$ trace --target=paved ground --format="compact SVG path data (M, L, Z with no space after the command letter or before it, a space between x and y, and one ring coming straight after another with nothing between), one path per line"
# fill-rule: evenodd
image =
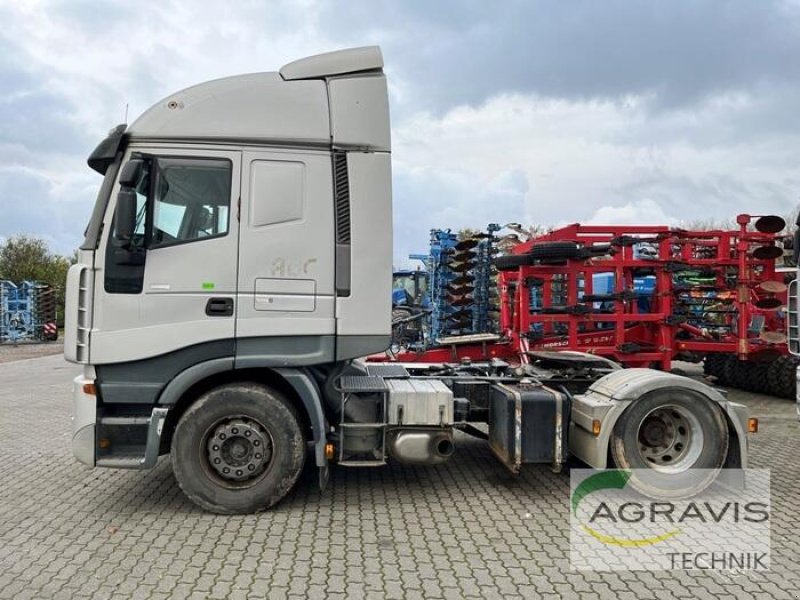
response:
M772 468L772 572L742 575L701 572L652 572L586 573L568 571L568 475L554 475L546 468L530 468L518 479L505 474L481 441L459 437L459 459L440 467L410 468L395 466L378 470L334 470L328 490L321 495L310 472L296 492L272 512L256 516L222 517L203 513L182 497L166 459L152 472L86 470L72 459L69 447L70 380L78 370L55 356L4 363L0 369L0 506L0 598L262 598L308 597L317 598L536 598L543 597L639 599L696 598L800 598L800 533L796 516L800 501L800 431L792 402L735 392L731 396L750 404L761 419L762 431L752 439L753 466Z
M0 344L0 364L29 358L33 358L50 355L63 354L63 341L39 343L24 343L14 344L6 343Z

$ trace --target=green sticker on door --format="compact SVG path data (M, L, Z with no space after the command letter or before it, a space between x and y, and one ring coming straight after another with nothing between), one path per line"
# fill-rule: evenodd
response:
M211 290L215 289L215 284L212 282L203 282L202 285L202 289L207 290Z

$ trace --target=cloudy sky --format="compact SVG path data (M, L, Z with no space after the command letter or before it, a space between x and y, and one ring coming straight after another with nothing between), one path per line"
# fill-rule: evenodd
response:
M351 46L379 44L383 50L390 87L394 157L395 252L398 265L409 252L425 251L430 227L483 227L490 222L518 222L554 225L572 222L671 223L702 219L727 219L739 212L787 214L800 199L800 0L704 1L569 0L535 1L325 1L149 2L0 0L0 237L24 231L45 236L57 252L70 253L80 242L100 178L85 165L86 156L113 125L122 122L128 104L130 120L164 96L201 81L238 73L273 70L298 57Z

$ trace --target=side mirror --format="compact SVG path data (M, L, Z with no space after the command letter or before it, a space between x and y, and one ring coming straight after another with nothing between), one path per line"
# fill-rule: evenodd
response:
M113 260L115 264L127 266L141 266L145 264L145 250L142 248L134 248L130 249L120 248L113 248Z
M118 193L117 200L115 226L115 239L121 242L130 242L133 236L136 227L137 207L137 195L133 188L129 187L122 187Z
M140 159L131 159L123 165L118 178L119 184L123 187L135 188L141 175L144 165L144 160Z
M794 262L797 267L798 264L798 259L800 259L800 226L794 231L793 246L792 251Z

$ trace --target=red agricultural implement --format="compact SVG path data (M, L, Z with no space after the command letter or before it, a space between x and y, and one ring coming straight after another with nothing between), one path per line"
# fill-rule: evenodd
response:
M784 255L780 244L785 223L781 217L738 215L738 230L693 231L665 226L592 226L572 224L515 246L511 254L496 258L500 313L498 335L440 339L439 345L422 352L402 352L395 357L404 362L448 362L497 358L524 363L548 350L576 350L606 357L628 367L645 366L668 370L675 360L705 363L706 373L736 387L793 397L796 360L788 356L786 330L787 287L784 273L776 271L776 260Z

